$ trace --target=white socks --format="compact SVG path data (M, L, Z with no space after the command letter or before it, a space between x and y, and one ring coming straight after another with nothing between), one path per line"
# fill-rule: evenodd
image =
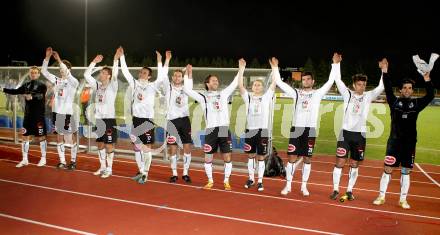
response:
M45 140L41 141L40 143L41 157L42 159L46 159L46 155L47 141Z
M254 181L255 169L255 159L253 158L248 158L248 162L247 167L248 167L249 179L253 181Z
M188 175L188 173L191 161L191 153L188 154L184 153L183 160L183 176ZM172 171L173 176L178 176L177 167L177 159L178 161L177 155L174 155L170 157L170 163Z
M213 182L212 171L212 162L208 163L205 162L204 165L205 171L209 182Z
M106 160L107 162L107 167L106 171L111 173L112 171L113 160L114 156L114 152L110 152L112 153L108 153L106 154L107 158Z
M98 154L100 163L100 170L105 170L106 168L106 153L105 148L98 150Z
M28 162L28 158L29 146L29 141L26 141L22 142L22 160L26 162Z
M335 166L333 172L333 190L335 191L339 191L339 185L342 172L342 168L339 168Z
M135 158L138 168L139 172L143 172L143 168L144 168L142 152L140 151L135 151Z
M150 152L145 152L143 153L144 159L144 172L141 173L148 174L151 164L152 160L152 153Z
M401 174L401 181L400 179L401 186L400 201L402 201L406 200L407 195L409 190L410 184L410 178L409 174Z
M174 155L170 157L170 162L173 176L177 176L178 175L177 172L177 157L178 156Z
M78 144L76 143L72 145L71 150L71 162L76 162L77 155L78 149Z
M65 148L63 143L58 143L57 146L57 151L59 156L60 162L60 163L65 164L66 164L65 155Z
M188 175L188 173L191 161L191 153L187 154L185 152L183 158L184 164L183 175Z
M232 166L232 162L225 162L225 167L224 172L225 176L224 178L224 182L227 183L229 182L230 174L231 176Z
M380 182L380 194L378 194L382 197L386 197L385 196L387 189L389 183L391 179L391 174L390 174L383 172Z
M356 182L358 175L358 167L355 168L351 167L350 166L349 175L349 180L347 190L347 192L352 192L354 186Z
M263 160L259 160L258 163L258 183L262 183L264 175L265 169L265 161Z
M286 177L287 183L286 181L286 186L291 187L291 185L292 181L296 166L296 163L294 163L288 162L286 166Z
M307 184L310 174L311 170L311 163L303 163L302 176L302 183L301 188L305 188Z

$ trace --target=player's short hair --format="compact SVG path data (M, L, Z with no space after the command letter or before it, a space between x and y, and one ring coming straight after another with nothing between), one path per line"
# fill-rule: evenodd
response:
M112 77L112 69L110 67L106 66L105 65L102 69L104 72L104 70L107 71L107 72L110 76L110 80Z
M63 59L62 61L70 71L71 67L72 69L72 64L67 60L65 60Z
M183 70L179 69L177 69L172 72L175 73L177 72L182 74L183 77L184 73Z
M308 76L309 76L313 79L311 80L314 80L314 77L312 72L306 71L304 72L302 72L301 77Z
M415 84L415 81L411 79L407 78L406 78L402 80L400 84L399 89L402 89L405 83L406 84L411 84L413 88Z
M264 84L263 80L259 79L255 79L257 80L254 80L252 84L256 83L254 82L259 82L263 87L264 85Z
M152 69L146 66L145 66L141 68L144 69L145 69L149 71L149 76L152 76Z
M36 66L31 66L29 70L31 71L32 70L37 70L40 74L40 68Z
M368 79L367 75L363 74L356 74L352 76L353 83L355 83L359 81L364 81L365 83Z
M205 79L204 81L205 89L208 90L207 82L208 84L210 81L211 77L216 77L216 75L209 74Z

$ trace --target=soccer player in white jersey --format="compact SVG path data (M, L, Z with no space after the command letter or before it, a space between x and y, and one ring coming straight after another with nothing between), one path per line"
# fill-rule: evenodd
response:
M167 105L167 112L166 116L167 120L167 143L170 156L170 163L172 171L172 175L170 179L170 183L174 183L178 180L177 165L177 151L179 147L183 147L183 172L182 179L187 183L192 183L188 173L191 161L191 150L193 142L191 136L191 125L189 115L188 96L183 90L183 76L184 74L182 70L174 70L171 83L166 76L163 80L163 87L165 94ZM171 51L166 51L166 61L164 65L164 74L167 75L169 65L167 62L171 57Z
M356 74L352 77L353 83L353 91L347 88L339 76L335 81L337 86L337 87L344 100L344 106L343 125L338 140L337 145L335 166L333 172L333 191L329 199L336 200L339 194L339 184L342 170L350 153L350 165L348 186L345 194L341 197L340 201L351 200L355 200L352 191L358 176L358 169L359 165L364 159L364 155L366 144L366 122L370 106L370 104L384 91L384 85L381 77L378 87L366 93L367 76L362 74ZM380 68L382 65L380 62L379 64ZM338 55L341 59L342 55Z
M155 94L156 94L164 76L162 70L162 57L160 53L156 51L158 67L158 78L153 82L149 81L152 75L152 70L147 67L143 67L139 72L137 81L129 71L126 63L123 49L121 47L122 53L121 60L121 70L131 89L133 94L132 107L132 121L133 125L131 133L131 139L133 143L135 154L135 158L139 171L133 179L143 185L147 180L152 158L151 150L155 140L154 137L154 127L155 125L153 121L154 117ZM168 64L170 58L167 58L166 64Z
M238 80L243 75L245 67L245 61L242 59L239 60L239 71L230 85L221 91L218 91L219 85L219 80L217 76L213 75L208 75L204 81L205 88L208 92L200 93L193 90L192 68L189 64L186 69L186 73L184 79L184 90L188 95L199 103L204 111L206 127L204 150L205 156L205 161L204 165L206 174L209 182L204 186L204 189L212 189L214 183L212 173L212 167L213 155L220 147L220 151L225 163L224 174L224 186L225 190L231 190L229 179L232 171L232 164L231 160L232 144L229 129L230 115L229 117L228 100L229 96L231 96L238 85Z
M308 72L303 73L301 78L302 84L302 88L300 89L290 87L290 86L282 81L277 70L276 77L277 75L276 83L284 92L295 100L294 102L295 108L293 112L293 124L290 130L290 137L287 151L289 158L286 168L286 185L281 192L282 195L286 195L291 192L291 186L296 166L301 158L303 159L302 179L301 190L303 196L309 196L310 194L307 188L307 184L311 170L311 160L315 143L317 122L319 113L320 104L323 97L329 90L332 86L336 77L340 76L340 65L338 60L334 54L332 67L328 81L320 88L315 90L313 87L315 81L312 74Z
M117 79L118 73L118 61L122 54L122 49L118 48L114 56L113 66L112 68L106 67L101 68L97 81L92 76L92 72L95 66L103 60L103 55L97 55L86 70L84 76L88 83L94 91L95 95L95 103L96 133L98 137L96 140L98 147L98 152L100 164L100 168L93 175L99 175L103 178L111 177L114 154L114 145L117 141L118 134L116 129L115 104L118 88L118 83Z
M243 187L249 188L255 184L254 176L255 174L255 156L258 160L258 176L257 191L264 191L263 183L263 179L265 168L265 164L264 160L267 154L269 136L268 125L269 125L270 105L273 99L274 91L276 87L274 72L278 71L278 61L275 57L269 60L272 70L272 83L265 93L264 90L264 85L262 80L255 80L252 84L252 93L249 93L244 86L243 76L240 77L239 84L240 93L246 106L247 126L245 133L245 140L244 151L249 154L248 163L248 168L249 178Z
M75 95L79 82L70 72L71 66L70 62L66 60L61 60L60 55L49 46L46 50L46 56L43 62L41 73L54 85L54 102L52 110L52 123L54 127L54 131L57 136L57 150L60 161L57 166L60 169L67 169L72 170L76 169L77 141L77 121L73 114L73 107ZM66 135L70 135L72 139L71 156L71 160L70 165L66 166L65 150L64 143ZM60 78L54 75L47 70L51 55L58 62L60 69Z

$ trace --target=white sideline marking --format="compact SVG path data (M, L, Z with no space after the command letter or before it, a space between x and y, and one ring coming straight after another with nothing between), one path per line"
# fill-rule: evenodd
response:
M388 214L393 214L407 216L423 218L438 220L440 220L440 217L435 217L422 215L405 213L390 211L374 209L338 204L324 202L312 201L308 201L297 199L282 197L260 194L249 193L236 191L227 191L213 188L211 191L218 191L216 192L230 193L258 197L274 199L281 200L289 201L306 203L311 204L319 204L329 206L339 207L343 208L354 209L364 211L370 211ZM202 189L202 186L197 186L171 183L162 181L152 180L147 180L150 182L169 185L174 187L176 186L185 187L189 188ZM131 179L131 177L124 176L112 174L112 177L122 178L127 179ZM78 170L77 168L76 172L80 172L88 174L92 174L94 172L92 171ZM47 165L43 167L52 168L57 168L54 166L47 166ZM17 162L19 161L6 160L12 162ZM28 163L32 165L36 166L37 164ZM438 197L433 199L439 199ZM424 197L423 195L419 197ZM394 193L397 194L401 193Z
M93 233L91 233L78 230L60 226L46 223L28 219L23 218L10 215L6 214L0 213L0 217L3 217L11 219L29 223L47 227L53 228L61 230L79 234L88 235L96 235Z
M440 187L440 184L427 173L422 169L418 163L415 163L415 164L424 175L428 178L435 184L439 187Z
M198 215L217 218L254 224L264 225L273 227L284 228L292 230L296 230L316 233L323 234L339 234L337 233L327 232L318 230L310 229L279 224L270 223L261 221L251 220L234 217L225 216L209 213L202 212L183 209L176 208L172 207L165 207L162 205L158 205L140 202L122 199L115 198L104 196L86 193L79 192L68 190L38 185L25 183L21 182L2 179L0 179L2 182L21 185L31 187L49 190L54 191L83 196L101 199L131 204L149 207L156 208L163 210L167 210Z
M122 160L114 159L114 162L118 162L131 164L135 164L135 162L133 161ZM83 158L96 160L96 158L87 156L81 155L78 154L77 159L79 158ZM370 176L364 175L360 175L357 177L369 178L380 179L381 177ZM431 182L417 181L413 180L410 182L414 183L429 184L435 184ZM314 172L324 173L328 174L332 174L332 172L315 170L312 169L311 171ZM22 150L19 148L6 146L3 147L16 150ZM284 181L280 179L265 178L265 179L277 181ZM59 153L51 151L47 151L47 153L49 153L57 155ZM167 168L167 166L159 165L154 165L158 167ZM38 152L40 151L31 149L28 151L33 152ZM377 168L377 167L366 166L362 165L363 169L364 167ZM390 179L393 181L399 181L400 183L400 179ZM203 170L192 169L192 170L197 171L204 172ZM426 173L433 174L440 174L440 173L428 172ZM182 164L178 163L178 168L179 169L183 169L183 168L179 166L180 165ZM325 162L319 161L315 161L313 162L322 163L327 163ZM242 175L232 173L232 175L235 175L240 176ZM412 171L415 172L419 172L423 173L420 171ZM214 172L212 173L219 174L218 172ZM349 175L347 174L341 174L344 175ZM50 159L49 157L46 158ZM300 170L302 169L297 169Z
M440 198L439 197L435 197L422 195L412 194L408 194L408 196L424 198L438 200L440 200ZM318 183L308 182L308 184L325 187L330 187L334 185L324 184ZM377 190L366 189L362 188L354 187L354 189L362 191L373 192L380 192ZM117 160L115 159L114 161L118 162L131 164L135 164L135 162L122 160ZM243 174L241 174L231 173L232 176L244 177L248 177L247 175ZM263 178L266 180L276 181L280 181L284 182L285 181L281 179ZM393 192L389 191L391 192L386 192L389 194L400 195L400 192ZM190 169L193 171L204 172L204 170L194 169ZM167 168L167 166L157 165L154 166L156 167ZM213 171L213 174L224 174L222 173L217 171ZM82 156L82 158L85 158L94 159L93 157ZM299 183L301 183L301 181L293 180L292 181L292 182ZM420 182L422 183L428 184L432 184L434 183L426 182ZM18 163L18 161L14 161L5 159L5 160ZM56 154L58 153L52 152L46 152L49 153ZM342 188L346 188L348 187L342 186L339 187ZM38 152L37 150L29 150L32 151ZM49 159L53 158L47 157L45 158ZM411 181L414 182L418 182L420 181ZM180 166L179 169L183 169ZM345 174L343 175L347 175L349 174Z

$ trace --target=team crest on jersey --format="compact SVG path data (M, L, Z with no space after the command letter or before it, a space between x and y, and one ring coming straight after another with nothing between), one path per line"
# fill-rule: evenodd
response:
M135 135L131 134L130 133L130 138L132 142L136 142L137 138Z
M309 101L308 100L304 100L302 103L302 107L303 109L307 109L309 104Z
M341 147L337 148L336 154L337 156L342 157L346 156L347 150L344 148Z
M204 144L204 147L203 148L205 153L211 152L212 151L212 147L208 144Z
M144 96L140 93L137 94L137 99L141 101L142 101L144 97L142 97Z
M251 151L252 147L252 146L246 143L244 146L244 151L247 151L245 152Z
M98 95L98 100L99 102L103 102L103 97L105 97L101 94Z
M177 105L181 105L182 103L182 98L180 94L179 96L177 96L175 101Z
M403 104L400 100L397 105L398 107L402 107L403 105Z
M296 150L296 146L292 144L289 144L288 147L288 152L294 152Z
M413 102L410 102L409 104L409 108L413 108L414 106Z
M172 144L176 143L176 137L174 136L168 136L167 138L167 142L168 144Z
M59 89L58 92L58 96L63 96L64 94L64 89Z
M386 156L384 162L386 165L392 165L396 163L396 158L393 156Z

